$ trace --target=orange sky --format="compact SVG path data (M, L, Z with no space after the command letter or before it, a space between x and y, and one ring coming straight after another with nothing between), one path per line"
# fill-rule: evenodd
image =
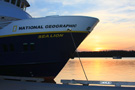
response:
M112 7L107 6L109 7L107 8L106 6L106 9L100 10L95 11L86 13L81 13L81 16L82 15L93 16L99 18L100 21L89 36L85 39L83 43L79 46L78 51L93 51L110 50L135 50L135 12L132 11L135 11L135 6L125 5L125 8L124 6L120 8L113 9L110 11L112 9L108 9ZM76 15L80 15L80 14L74 14ZM125 0L127 1L129 0Z
M93 51L110 50L135 50L135 28L132 27L132 25L135 26L135 25L134 25L130 23L102 23L102 21L98 23L98 24L92 32L82 43L79 47L78 50L81 51Z
M130 15L130 13L126 13L122 14L116 13L117 14L110 13L106 11L95 11L97 12L85 13L83 14L89 16L89 15L97 17L100 21L89 36L88 36L80 46L78 49L80 51L93 51L110 50L135 50L135 18L135 14ZM98 14L98 13L102 13L103 14Z

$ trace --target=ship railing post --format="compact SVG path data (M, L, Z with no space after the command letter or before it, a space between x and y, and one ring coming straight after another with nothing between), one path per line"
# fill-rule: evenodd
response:
M121 85L119 84L115 84L115 87L121 87Z
M89 86L89 84L83 84L83 86Z
M17 7L17 4L18 0L16 0L15 4Z
M9 0L9 3L11 3L11 0Z

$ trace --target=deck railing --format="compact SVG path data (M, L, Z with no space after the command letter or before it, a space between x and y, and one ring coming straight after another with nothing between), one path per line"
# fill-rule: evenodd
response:
M21 81L34 82L43 82L45 80L41 78L28 77L20 77L8 76L0 76L0 80L10 80L17 81Z
M61 83L66 84L82 84L83 86L96 85L94 84L99 85L114 85L116 87L121 87L122 85L131 86L135 86L135 82L119 81L90 81L80 80L76 80L72 79L74 80L61 80Z

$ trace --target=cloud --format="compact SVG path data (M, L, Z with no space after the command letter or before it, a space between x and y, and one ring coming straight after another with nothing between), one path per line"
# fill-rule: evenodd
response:
M82 3L86 2L86 0L48 0L48 2L56 3L54 2L58 3L62 3L62 5L69 5L69 6Z
M88 36L86 40L81 45L79 50L86 49L90 48L88 49L97 48L93 46L95 46L105 48L112 48L114 49L119 47L121 49L128 47L127 49L135 49L135 47L130 47L131 46L134 44L135 40L134 41L135 35L134 37L135 31L135 0L109 0L105 1L101 0L37 0L39 1L33 0L29 0L32 7L28 8L28 12L31 13L32 16L37 17L43 17L49 15L77 15L90 16L99 18L100 22L98 24L92 32L90 36ZM118 46L121 44L123 46Z
M128 7L118 8L114 7L113 9L108 7L109 8L105 7L108 9L98 9L94 11L93 9L93 11L89 11L90 9L91 8L87 9L87 11L82 12L74 14L75 15L82 15L93 16L99 18L102 23L121 23L126 22L135 23L135 12L124 12L126 11L135 10L135 7L127 6Z
M134 50L135 48L134 44L133 46L130 46L122 49L126 50Z
M99 0L94 0L98 2L95 2L100 6L104 8L105 7L114 8L119 8L117 7L121 8L119 7L129 6L133 5L134 7L135 1L133 0L105 0L107 1ZM106 8L106 9L107 9L108 8Z
M28 0L29 3L32 4L30 3L34 3L38 0Z
M116 22L118 18L119 20L117 21L119 21L123 20L121 21L127 20L127 16L129 16L129 14L132 14L132 18L134 18L133 14L135 14L135 12L129 13L126 12L128 11L132 11L130 10L134 11L135 9L134 4L133 6L133 2L135 5L135 1L134 0L130 1L132 0L109 0L105 1L101 0L37 0L39 1L34 0L30 0L30 3L31 1L33 7L31 8L35 7L37 8L36 10L32 10L33 12L37 12L37 10L40 15L40 12L42 17L42 13L43 11L39 9L44 8L45 8L49 11L48 12L44 11L45 13L46 15L46 13L55 12L54 14L57 14L64 15L63 12L67 12L65 14L71 15L76 14L83 14L88 15L89 13L92 14L98 14L96 15L95 16L99 15L97 16L99 17L104 16L104 19L106 16L106 18L108 22L109 20L110 19L107 19L108 18L114 18L110 20L113 21ZM124 18L120 19L122 15L122 17ZM43 4L41 5L39 4ZM44 7L43 5L44 4ZM34 6L35 5L37 6Z

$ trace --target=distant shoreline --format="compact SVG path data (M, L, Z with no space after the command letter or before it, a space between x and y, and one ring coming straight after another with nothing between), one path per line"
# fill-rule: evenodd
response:
M79 54L80 57L114 57L114 56L120 56L120 57L135 57L135 51L89 51L89 52L76 52L73 54L73 56L71 56L72 59L73 57L78 57L78 54ZM78 53L78 54L77 53Z

